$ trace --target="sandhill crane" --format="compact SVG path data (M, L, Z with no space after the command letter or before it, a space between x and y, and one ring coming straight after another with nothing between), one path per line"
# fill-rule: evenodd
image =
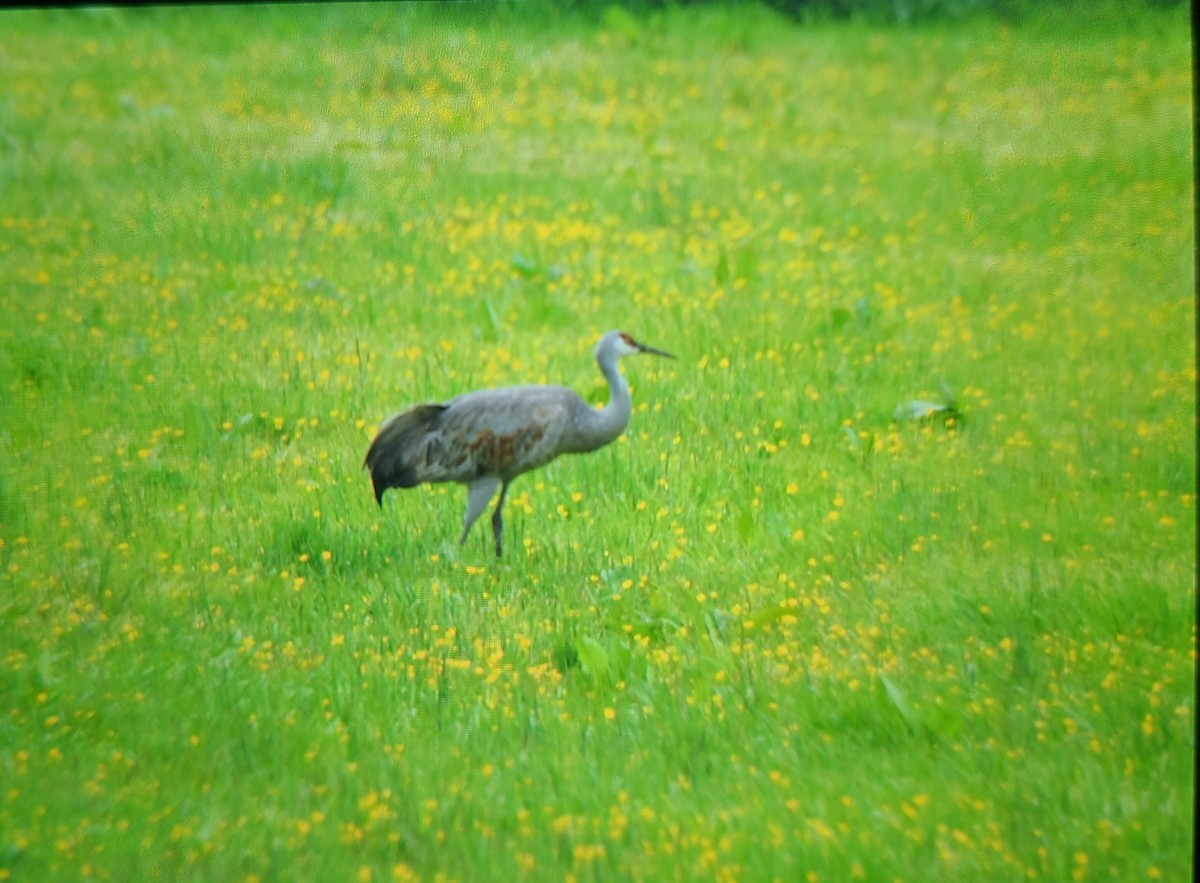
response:
M496 556L502 554L502 508L509 484L519 475L548 463L561 454L591 452L611 442L623 433L631 416L631 393L616 364L621 358L641 353L676 358L668 353L639 343L626 333L614 330L602 336L593 353L610 389L610 402L599 411L591 407L569 388L543 385L519 386L466 393L441 404L422 404L393 416L382 425L365 456L364 467L369 468L377 502L381 507L383 494L390 488L411 488L423 483L457 482L468 485L468 499L460 545L499 487L501 492L492 517Z

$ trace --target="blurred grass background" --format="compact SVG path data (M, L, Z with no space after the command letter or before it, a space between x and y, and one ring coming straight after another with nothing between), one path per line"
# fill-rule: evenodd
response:
M0 613L4 622L0 735L0 874L5 879L963 879L1182 879L1190 869L1194 730L1195 421L1192 58L1183 6L992 7L880 6L840 21L837 8L465 5L32 10L3 14L0 119L0 383ZM621 442L521 479L509 496L510 555L494 563L484 532L455 547L465 493L446 486L390 495L380 513L359 465L374 427L395 409L486 385L563 382L598 404L606 393L589 355L597 335L615 326L680 355L679 364L626 363L637 411ZM907 400L944 401L949 390L962 419L913 422L893 416Z

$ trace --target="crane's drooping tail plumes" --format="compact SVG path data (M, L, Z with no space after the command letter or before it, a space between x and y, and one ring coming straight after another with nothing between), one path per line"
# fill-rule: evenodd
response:
M364 465L369 468L377 502L381 507L383 493L390 488L413 488L421 482L414 457L420 449L419 441L436 426L438 420L446 406L441 404L420 405L393 417L381 428L366 454Z

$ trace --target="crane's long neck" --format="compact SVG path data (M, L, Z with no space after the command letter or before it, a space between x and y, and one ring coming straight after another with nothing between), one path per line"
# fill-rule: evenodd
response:
M618 368L616 357L598 357L598 365L610 388L610 401L599 411L590 409L581 436L581 451L595 450L615 440L627 427L631 413L631 399L628 385Z

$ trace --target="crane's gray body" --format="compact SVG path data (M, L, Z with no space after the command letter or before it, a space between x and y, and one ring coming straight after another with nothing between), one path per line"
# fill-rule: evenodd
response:
M468 483L490 475L509 482L520 474L545 465L561 454L594 450L619 435L629 417L617 426L611 437L599 437L590 429L598 414L569 389L553 386L520 386L467 393L441 404L421 405L393 417L382 426L367 458L379 497L389 487L411 487L421 483L455 482Z
M442 404L421 404L387 420L372 443L364 464L370 471L377 501L381 506L383 493L390 488L410 488L423 483L457 482L469 485L468 502L461 543L498 488L503 488L493 518L497 556L501 551L502 507L509 482L521 474L547 464L561 454L593 451L615 440L627 426L631 412L629 389L615 364L619 358L638 352L669 355L639 344L619 332L609 332L596 347L596 360L610 387L610 403L597 411L571 390L560 386L519 386L465 393Z

